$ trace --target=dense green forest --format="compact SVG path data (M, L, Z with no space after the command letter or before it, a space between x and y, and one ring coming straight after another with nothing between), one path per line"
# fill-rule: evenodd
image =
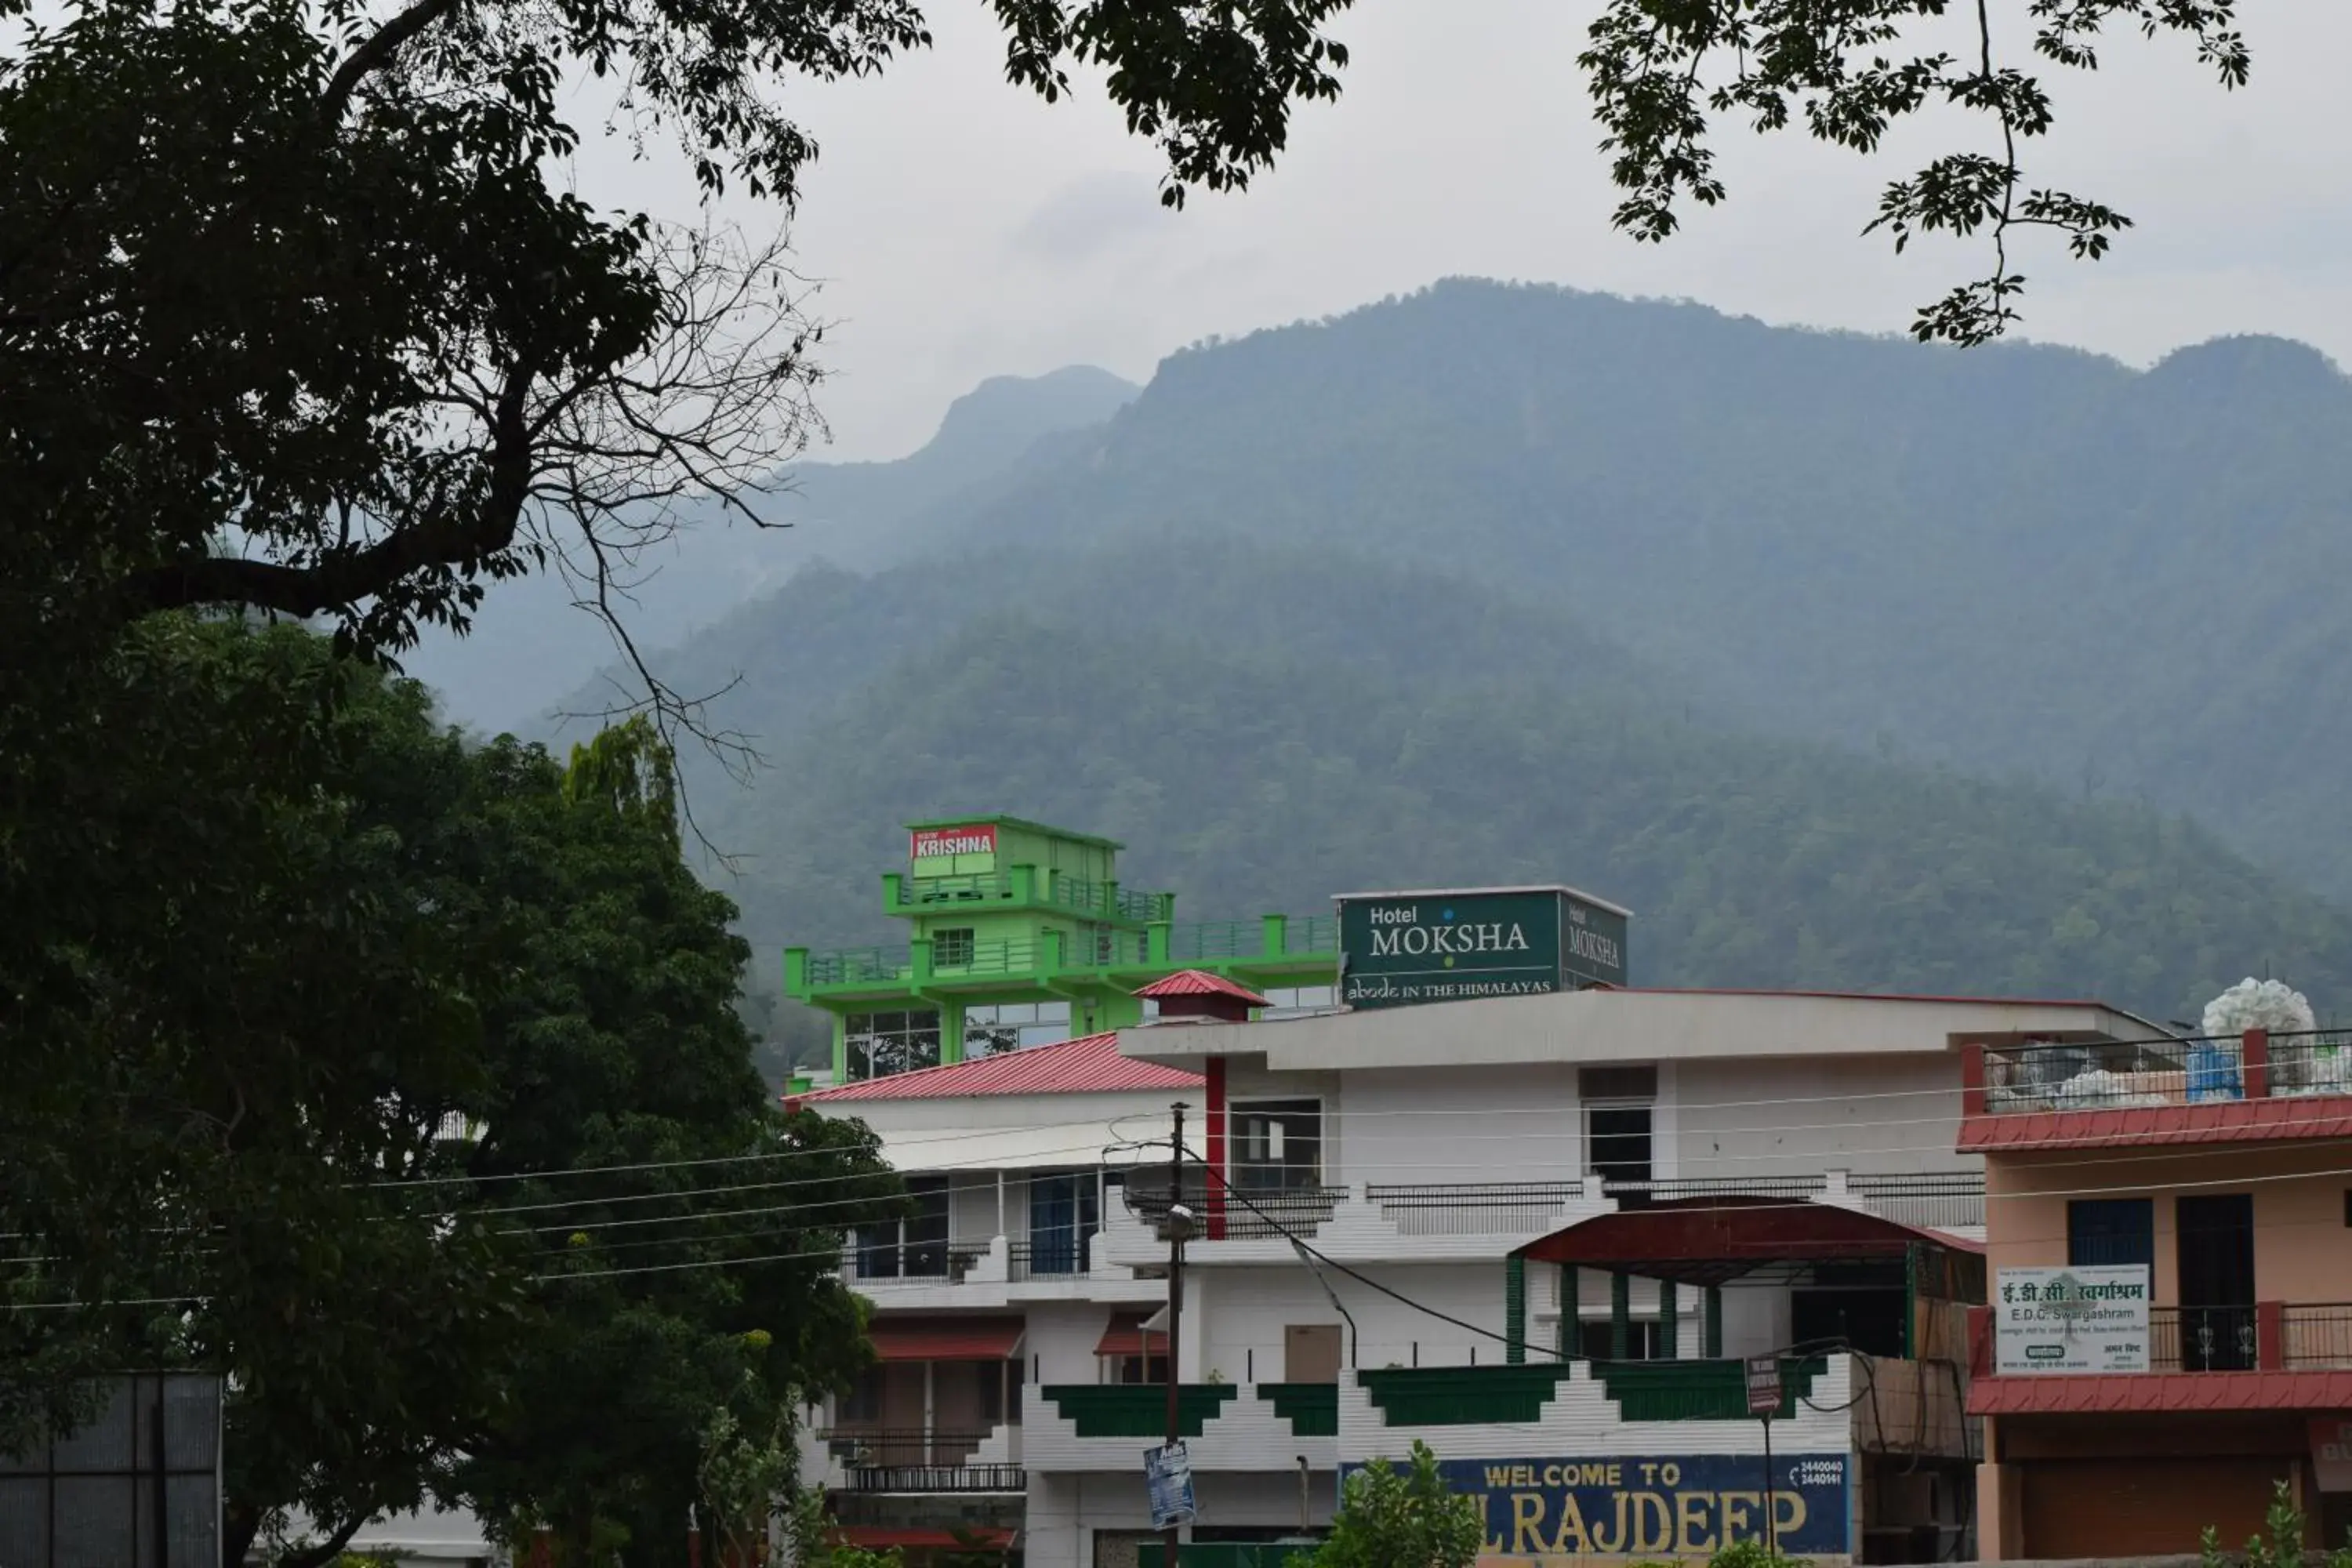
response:
M1890 339L1769 327L1692 306L1459 280L1337 318L1202 345L1169 358L1139 397L1095 428L1059 435L996 479L911 511L844 512L826 552L847 564L991 557L1025 542L1060 549L1128 539L1228 542L1350 553L1503 587L1529 611L1574 616L1670 674L1682 695L1760 729L2187 811L2256 858L2334 897L2352 897L2352 800L2336 780L2352 763L2352 624L2335 586L2352 577L2352 385L2312 349L2272 339L2233 339L2182 350L2146 374L2076 351L2009 343L1958 354Z
M2178 1018L2247 972L2274 972L2306 988L2322 1009L2352 993L2352 919L2163 811L1743 731L1735 715L1679 703L1667 679L1557 616L1528 613L1489 590L1347 557L1197 541L803 578L689 646L683 669L748 671L713 717L765 737L768 765L747 793L707 763L689 780L705 828L740 859L720 878L766 966L785 942L858 942L904 935L880 914L877 875L903 852L903 820L975 811L1011 811L1123 838L1130 883L1173 888L1193 919L1312 910L1344 886L1569 879L1634 908L1633 964L1640 983L2099 996Z
M1996 773L2182 807L2269 863L2337 896L2352 895L2352 799L2336 781L2352 762L2352 622L2337 590L2352 574L2352 385L2312 349L2247 338L2182 350L2147 374L2072 351L2012 344L1956 354L1889 340L1767 327L1695 307L1462 281L1331 320L1176 354L1087 451L977 515L963 536L1084 540L1213 531L1419 563L1505 584L1528 602L1575 614L1761 725Z

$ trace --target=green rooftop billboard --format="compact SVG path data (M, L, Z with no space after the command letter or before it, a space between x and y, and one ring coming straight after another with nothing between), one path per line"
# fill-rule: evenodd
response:
M1351 893L1339 896L1343 1002L1356 1007L1378 1007L1624 984L1627 910L1565 887Z

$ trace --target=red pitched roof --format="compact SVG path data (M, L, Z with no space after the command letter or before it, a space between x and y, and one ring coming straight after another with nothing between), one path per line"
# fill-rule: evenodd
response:
M1223 977L1198 969L1187 969L1171 974L1136 990L1133 994L1139 997L1157 999L1179 996L1222 995L1240 1000L1253 1006L1268 1006L1266 999Z
M878 1321L869 1325L868 1333L879 1361L927 1361L1003 1360L1011 1357L1024 1332L1023 1318L1001 1318L910 1319Z
M1198 1089L1203 1081L1195 1074L1121 1056L1116 1031L995 1055L975 1060L835 1086L789 1098L788 1104L824 1102Z

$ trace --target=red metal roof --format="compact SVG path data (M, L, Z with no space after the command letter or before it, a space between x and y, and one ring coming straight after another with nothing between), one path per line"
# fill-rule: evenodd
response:
M1970 1415L2194 1411L2336 1411L2352 1407L2352 1371L2338 1370L2014 1375L1975 1378L1970 1384L1968 1409Z
M1187 969L1169 975L1136 990L1133 994L1139 997L1155 999L1182 996L1220 995L1234 998L1253 1006L1269 1005L1265 998L1226 978L1198 969Z
M957 1099L982 1096L1063 1094L1199 1089L1202 1079L1190 1072L1121 1056L1116 1031L991 1056L980 1059L821 1089L787 1099L787 1104L920 1099Z
M2002 1112L1964 1117L1957 1146L1962 1151L1992 1153L2047 1149L2134 1145L2341 1139L2352 1136L2352 1102L2338 1095L2196 1102L2189 1104L2042 1112Z
M1596 1215L1521 1247L1516 1255L1543 1262L1596 1266L1662 1279L1710 1283L1738 1276L1765 1264L1903 1256L1907 1246L1922 1242L1955 1252L1982 1252L1982 1245L1953 1235L1906 1226L1864 1211L1799 1199L1730 1194L1676 1200Z
M1146 1331L1142 1325L1154 1314L1148 1312L1117 1312L1097 1342L1095 1353L1098 1356L1129 1356L1165 1355L1168 1342L1165 1331Z
M1024 1320L1016 1318L969 1318L887 1320L869 1324L868 1333L879 1359L886 1362L923 1361L997 1361L1010 1358L1024 1333Z

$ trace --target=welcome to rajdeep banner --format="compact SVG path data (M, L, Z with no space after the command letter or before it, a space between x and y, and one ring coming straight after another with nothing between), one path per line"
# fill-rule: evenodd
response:
M1477 1498L1486 1524L1483 1561L1522 1563L1596 1555L1704 1556L1735 1540L1766 1540L1767 1494L1763 1457L1714 1454L1655 1457L1447 1460L1439 1467L1452 1490ZM1833 1453L1773 1456L1769 1508L1780 1551L1792 1556L1850 1555L1850 1456Z

